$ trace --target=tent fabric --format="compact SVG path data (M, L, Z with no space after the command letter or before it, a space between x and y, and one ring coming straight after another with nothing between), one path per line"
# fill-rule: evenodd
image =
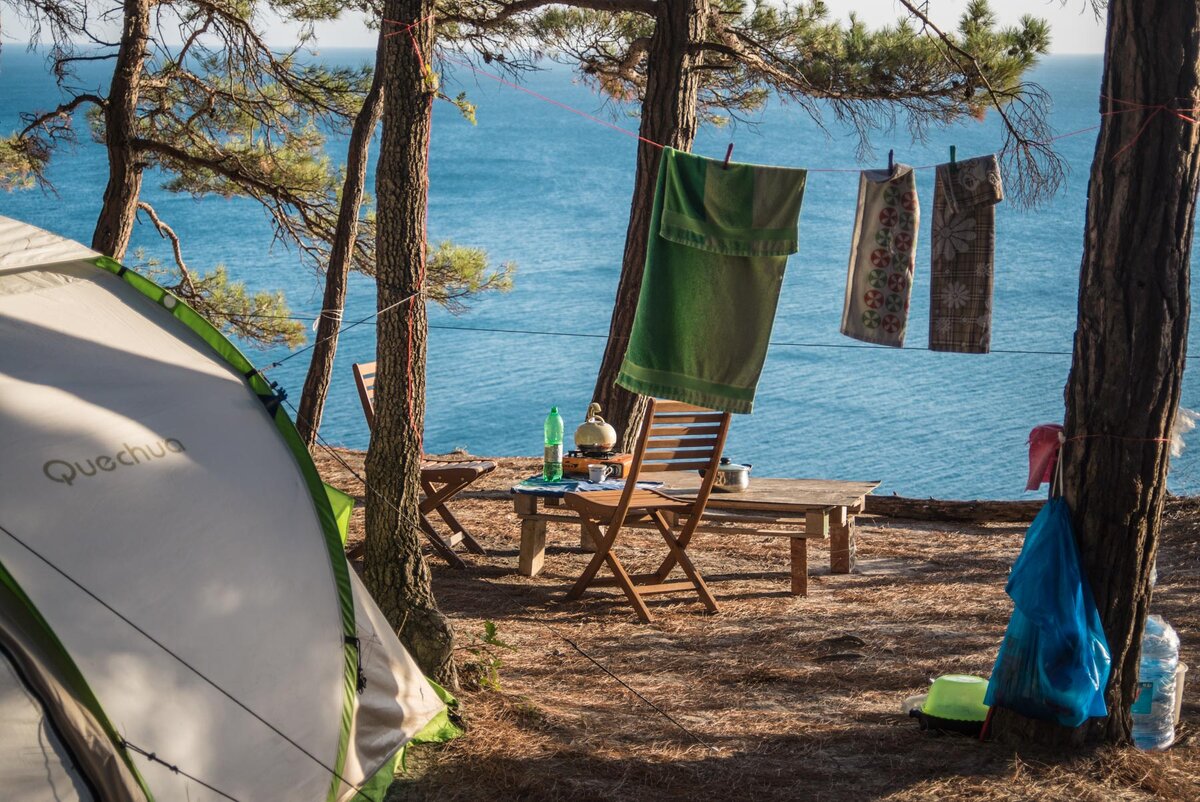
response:
M240 800L349 799L444 707L346 565L331 501L283 410L268 408L270 389L239 352L191 309L152 283L81 246L0 217L0 411L0 475L0 524L113 610L107 609L14 539L0 535L0 564L21 587L60 642L125 740ZM137 753L132 758L155 800L207 800L221 797ZM369 682L361 695L354 688L360 659Z
M0 216L0 271L81 259L91 259L100 255L81 244L10 218Z
M4 777L4 792L9 798L33 802L93 802L96 798L46 714L39 701L25 684L15 667L0 649L0 721L4 722L4 738L0 740L0 776Z
M395 758L405 744L396 740L395 733L398 724L395 710L415 711L421 715L407 715L400 726L413 738L435 717L423 713L432 710L439 715L444 706L440 697L429 682L412 683L403 681L405 677L419 676L419 671L412 658L391 633L391 628L357 576L351 573L356 619L362 652L362 666L367 688L372 692L362 697L355 711L351 727L351 748L346 760L345 771L349 777L369 778L375 768ZM354 790L343 786L339 799L354 799Z
M29 690L38 700L74 760L107 802L134 802L147 798L141 777L118 745L120 740L76 666L12 578L0 567L0 650L18 673ZM0 785L9 781L6 770L0 767ZM10 737L0 723L0 743Z

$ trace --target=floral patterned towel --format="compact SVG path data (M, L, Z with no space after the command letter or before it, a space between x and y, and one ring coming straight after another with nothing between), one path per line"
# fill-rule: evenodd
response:
M931 350L966 353L988 353L990 349L994 264L995 206L1003 197L999 168L994 154L951 164L940 164L936 169L931 258L931 301L929 346Z
M847 336L868 342L897 347L903 346L908 314L919 220L919 206L912 167L898 164L892 176L885 170L863 171L860 175L857 215L852 242L841 330Z

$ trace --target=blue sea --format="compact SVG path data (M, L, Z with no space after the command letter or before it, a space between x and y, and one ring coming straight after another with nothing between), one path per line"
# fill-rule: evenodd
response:
M931 169L917 172L922 215L908 344L904 350L863 348L838 333L858 182L854 172L811 172L800 218L800 250L789 263L754 415L736 417L726 454L754 465L754 474L883 481L880 492L947 498L1024 498L1028 432L1035 423L1061 422L1074 328L1088 172L1096 135L1093 130L1056 143L1070 170L1059 194L1032 211L1007 201L998 207L993 349L1047 353L940 354L927 351L929 234L933 195ZM426 449L438 453L461 447L482 455L540 454L542 420L552 404L563 410L569 432L585 413L603 346L619 271L634 171L635 139L460 68L447 75L451 95L463 90L478 108L475 126L445 102L435 108L431 154L429 237L487 249L493 263L517 263L514 290L476 299L461 317L431 309ZM720 159L733 140L735 161L813 168L879 168L892 148L902 164L928 165L946 161L952 144L960 159L996 151L1003 139L995 114L928 133L916 142L904 126L873 132L874 157L861 163L852 132L827 115L824 130L798 108L772 103L749 122L702 128L693 151ZM313 315L320 307L323 279L272 238L266 215L251 201L177 196L160 189L161 176L148 175L144 195L182 238L186 261L199 270L222 264L253 288L283 289L297 315ZM0 212L89 243L106 179L104 152L81 128L80 143L57 153L49 174L56 192L24 191L0 195ZM1076 131L1099 123L1100 56L1047 57L1031 76L1052 95L1055 132ZM340 339L335 378L320 433L330 443L365 449L369 436L353 386L350 363L375 359L374 326L350 329ZM41 56L10 44L0 51L0 132L17 129L20 112L51 107L59 97ZM636 131L634 110L608 105L564 67L548 65L525 81L535 91ZM1200 492L1200 442L1175 461L1170 485L1175 492ZM372 281L354 277L345 320L367 317L375 310ZM274 369L270 375L297 397L307 368L307 353ZM170 249L146 223L135 232L134 247L170 263ZM102 62L82 65L77 85L100 88L108 83ZM373 58L369 50L326 50L318 58L357 65ZM1200 406L1200 386L1192 373L1185 378L1184 406ZM285 357L286 349L251 350L251 359L262 365ZM328 143L332 159L344 159L344 139Z

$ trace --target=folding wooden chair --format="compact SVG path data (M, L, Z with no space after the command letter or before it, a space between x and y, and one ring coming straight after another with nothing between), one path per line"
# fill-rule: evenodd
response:
M672 401L651 399L628 476L622 490L566 493L565 504L578 513L597 547L593 558L566 597L578 600L588 587L617 586L623 590L643 623L652 620L643 596L684 591L697 593L709 612L717 612L717 604L686 550L709 499L729 425L731 415ZM626 520L648 515L666 542L669 552L653 574L631 576L612 550ZM654 490L637 488L636 480L643 475L671 471L693 471L706 470L701 487L694 499L680 500ZM667 581L676 564L682 569L686 579ZM598 570L607 563L613 578L596 578ZM677 535L672 526L681 526Z
M496 464L489 461L457 461L424 459L422 463L420 480L425 496L418 506L421 528L434 550L454 568L464 568L465 564L453 549L461 542L470 552L486 555L486 551L446 506L449 501L479 478L495 470ZM373 427L374 419L373 401L375 378L375 362L352 365L353 371L361 402L369 427ZM435 512L450 529L451 534L447 537L440 536L429 520L428 515ZM353 550L349 556L357 556Z

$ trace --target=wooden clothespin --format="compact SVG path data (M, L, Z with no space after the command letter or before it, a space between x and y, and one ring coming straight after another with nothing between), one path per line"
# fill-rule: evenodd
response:
M894 150L889 150L888 159L888 173L890 177L894 177L895 173Z
M728 146L724 159L723 168L728 170L729 162L734 148L734 144L732 141Z
M949 148L950 164L951 170L956 169L956 146L950 144Z

